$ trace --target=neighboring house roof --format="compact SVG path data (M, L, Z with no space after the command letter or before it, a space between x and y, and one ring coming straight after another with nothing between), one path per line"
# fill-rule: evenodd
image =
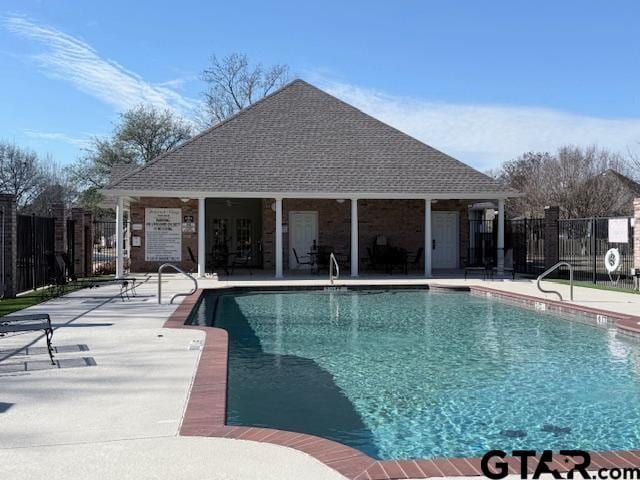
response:
M238 194L242 193L337 194L346 196L351 194L428 196L435 195L463 198L518 195L488 176L370 116L302 80L296 80L225 120L107 186L106 193L140 195L145 192Z
M640 184L632 179L620 173L613 169L609 169L600 174L604 177L619 184L621 188L629 194L635 197L640 197Z

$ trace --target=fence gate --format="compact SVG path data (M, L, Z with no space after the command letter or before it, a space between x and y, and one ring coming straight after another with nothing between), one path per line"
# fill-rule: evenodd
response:
M115 243L116 237L116 221L93 221L92 248L88 249L91 253L91 271L93 275L115 274L116 264L116 247Z
M631 272L633 265L633 233L634 229L630 218L583 218L581 219L573 219L559 220L559 260L568 262L574 266L574 279L603 285L614 286L609 276L604 263L605 253L611 248L617 248L620 254L620 266L618 270L612 277L615 281L620 273L619 280L614 285L623 288L634 288ZM626 242L621 241L625 238L610 238L609 226L613 224L611 220L618 222L626 223Z
M20 292L37 288L50 284L55 275L55 253L54 219L27 215L17 215L17 291Z
M544 271L545 262L544 249L545 226L544 219L525 219L510 220L505 222L505 265L511 263L517 273L530 274L538 275Z

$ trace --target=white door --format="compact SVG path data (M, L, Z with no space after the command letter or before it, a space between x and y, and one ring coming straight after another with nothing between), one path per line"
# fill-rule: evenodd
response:
M317 244L318 228L318 213L314 211L301 211L295 212L293 211L289 213L289 234L289 269L310 269L310 265L298 265L293 250L295 249L301 262L308 262L311 249L314 242Z
M432 261L432 267L441 269L454 268L458 268L458 216L457 212L432 212L432 242L433 246Z

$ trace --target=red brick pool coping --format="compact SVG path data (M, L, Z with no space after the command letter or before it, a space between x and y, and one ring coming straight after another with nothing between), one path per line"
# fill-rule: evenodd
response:
M225 425L226 411L228 336L225 330L214 327L190 325L184 324L203 293L202 289L184 300L165 323L164 328L194 329L204 331L206 336L179 433L184 436L202 436L249 440L288 447L304 452L352 480L380 480L424 478L450 476L481 476L480 458L448 458L428 460L394 460L378 461L355 449L331 440L307 434L264 428ZM471 286L465 289L475 294L503 297L525 304L545 303L546 308L563 312L578 313L596 317L600 315L605 316L607 321L613 320L622 332L640 336L640 317L628 316L612 312L538 298L484 287ZM590 469L640 467L640 451L615 452L591 453L592 460ZM569 458L564 459L554 455L554 461L548 465L560 472L567 472L574 465ZM520 466L519 459L507 458L510 474L518 474ZM528 464L529 474L534 472L537 463L534 459ZM445 285L431 285L435 289L448 287Z

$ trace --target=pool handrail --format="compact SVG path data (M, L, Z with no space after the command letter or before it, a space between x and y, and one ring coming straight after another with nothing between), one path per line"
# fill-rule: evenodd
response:
M170 304L173 304L174 299L179 296L189 296L195 293L198 289L198 284L197 279L190 274L179 267L173 264L169 263L164 263L159 267L158 272L158 304L161 304L161 292L162 272L164 269L170 267L188 277L194 282L194 286L193 290L187 293L179 293L174 295L170 300Z
M573 266L569 263L565 261L560 261L545 271L537 277L536 283L538 290L544 293L556 294L562 302L563 298L560 292L555 290L547 290L542 288L540 284L541 280L555 270L562 266L568 267L570 276L569 275L570 293L570 301L573 301Z
M335 280L339 279L339 266L335 256L333 252L331 252L329 258L329 276L330 284L333 285ZM336 274L334 278L333 272L333 268L335 264L335 266Z

